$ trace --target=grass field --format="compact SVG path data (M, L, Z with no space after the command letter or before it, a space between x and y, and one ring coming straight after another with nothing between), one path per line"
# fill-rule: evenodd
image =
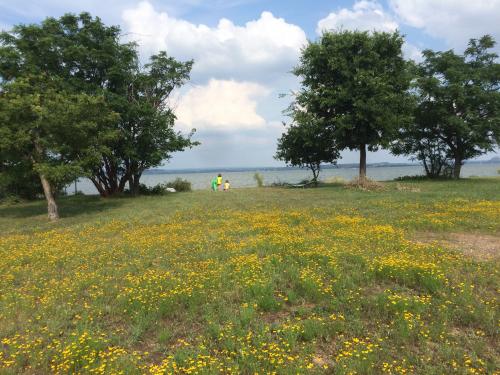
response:
M227 193L200 191L157 197L124 198L103 200L96 197L69 197L60 199L61 221L47 223L44 202L0 206L0 374L84 373L88 374L240 373L433 374L499 374L499 307L500 179L470 179L458 181L386 183L384 191L368 192L333 186L299 190L274 188L236 189Z

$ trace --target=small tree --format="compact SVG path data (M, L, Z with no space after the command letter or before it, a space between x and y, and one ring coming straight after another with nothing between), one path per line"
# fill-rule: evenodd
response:
M303 50L299 65L293 72L301 78L303 87L297 97L297 103L331 130L337 145L340 149L358 149L360 153L359 175L362 180L366 177L366 150L374 151L381 147L388 147L390 142L396 137L397 129L411 119L411 101L407 91L409 86L411 75L402 54L403 37L398 33L373 33L354 31L327 32L316 42L312 42Z
M478 40L471 39L468 47L463 55L457 55L452 50L444 52L424 51L424 60L419 66L416 85L418 102L417 123L410 125L409 143L419 143L422 135L429 135L432 142L446 148L446 158L453 160L453 177L459 178L463 161L493 150L500 140L500 65L497 61L498 56L490 51L495 45L493 38L487 35ZM411 147L407 150L414 154L415 149Z
M55 221L59 216L54 194L58 186L63 186L84 174L84 166L100 158L98 126L104 122L116 120L114 114L108 110L103 98L65 91L63 83L54 78L42 75L20 78L2 85L0 93L0 154L28 165L39 177L48 206L48 218Z
M311 170L313 177L313 181L316 185L320 171L322 163L331 163L335 164L339 156L339 152L335 145L330 129L324 126L323 123L307 113L296 110L293 114L295 118L294 121L278 141L278 148L275 158L284 161L288 164L293 166L306 167Z
M403 155L410 156L411 160L417 160L421 162L428 178L437 178L443 176L449 176L452 161L448 155L448 147L437 135L434 129L427 126L429 122L428 113L423 106L418 106L415 112L415 121L400 129L398 138L391 144L391 152L396 155Z

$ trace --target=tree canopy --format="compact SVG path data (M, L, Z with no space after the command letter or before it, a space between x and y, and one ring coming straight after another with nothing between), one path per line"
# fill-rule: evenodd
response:
M48 205L49 219L58 219L58 212L54 197L57 187L65 185L84 173L86 166L100 159L99 126L106 122L116 121L116 115L108 109L103 97L93 96L66 91L63 83L51 77L40 75L33 76L29 75L15 80L3 85L0 97L0 149L3 157L27 164L39 176Z
M317 118L332 131L334 139L340 149L360 150L360 179L366 176L366 149L374 151L381 147L387 147L397 134L397 129L411 119L411 99L408 92L411 76L408 66L402 55L403 37L397 32L393 33L349 31L325 32L316 42L312 42L303 50L299 66L293 71L301 80L302 88L297 97L297 104L310 114Z
M168 56L164 51L150 57L150 62L141 69L137 67L131 75L126 87L126 91L113 93L113 107L121 116L116 128L119 136L109 143L109 152L103 154L101 163L93 169L91 179L101 195L106 196L123 191L127 182L129 182L131 192L137 195L141 176L144 170L157 166L163 161L169 159L172 152L180 151L198 144L190 139L194 131L185 136L174 130L175 114L168 104L168 100L174 89L183 85L188 80L193 61L180 62Z
M392 149L397 154L416 154L418 159L425 161L425 154L432 154L430 144L435 151L439 149L440 160L450 160L453 165L453 177L459 178L463 161L494 150L500 138L500 66L497 55L491 51L495 44L494 38L487 35L479 39L471 39L463 55L456 54L453 50L438 52L427 50L423 52L424 60L418 67L415 88L418 105L416 110L415 121L400 129L401 136Z
M313 182L317 183L322 163L330 163L335 164L339 156L339 151L336 147L335 141L329 128L324 126L322 122L305 112L298 109L294 109L292 114L293 121L278 141L277 150L275 158L283 161L292 166L307 167L313 174Z

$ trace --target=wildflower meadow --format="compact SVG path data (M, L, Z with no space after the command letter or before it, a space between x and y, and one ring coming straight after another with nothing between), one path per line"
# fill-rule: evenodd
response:
M45 222L43 202L0 206L0 374L332 374L491 374L499 371L499 261L495 254L482 257L466 254L459 248L426 238L427 233L499 236L500 228L500 179L472 179L460 181L412 183L415 188L399 191L394 183L386 183L384 191L368 192L336 186L297 190L278 188L235 189L227 194L199 191L156 197L102 200L95 197L70 197L60 200L66 216L56 223Z

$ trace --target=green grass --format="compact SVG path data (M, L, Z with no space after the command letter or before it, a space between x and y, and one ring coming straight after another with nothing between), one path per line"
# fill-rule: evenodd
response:
M155 197L101 199L97 197L80 196L59 198L60 221L48 223L43 201L0 206L0 373L186 373L361 373L492 373L498 369L498 310L499 258L481 260L437 243L417 242L421 233L437 232L446 237L458 232L496 237L500 231L500 178L449 181L388 182L383 191L367 192L334 185L311 189L262 188L233 190L227 193L199 191Z

